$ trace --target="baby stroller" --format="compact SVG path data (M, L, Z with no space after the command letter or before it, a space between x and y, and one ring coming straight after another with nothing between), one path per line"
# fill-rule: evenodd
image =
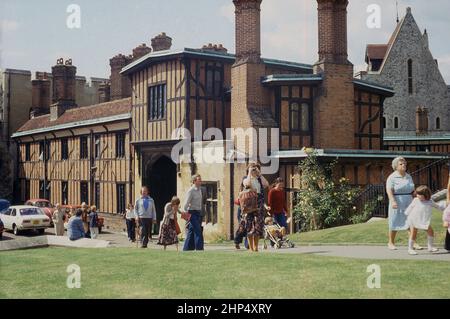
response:
M273 248L277 249L284 248L294 248L295 244L285 235L285 229L273 220L273 224L269 225L265 222L264 229L264 249L268 248L266 241L270 241L269 242Z

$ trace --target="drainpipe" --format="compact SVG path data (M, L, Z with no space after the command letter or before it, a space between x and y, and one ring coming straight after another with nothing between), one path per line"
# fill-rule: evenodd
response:
M48 196L47 189L47 163L48 159L46 155L48 153L46 152L47 146L47 137L44 137L44 147L43 151L44 169L44 192L45 198L47 198L50 202L50 197Z
M95 177L93 169L94 165L94 133L92 129L90 131L89 150L89 166L90 182L91 186L90 191L91 195L90 200L91 198L91 203L94 199L94 195L93 195L95 187Z
M234 161L230 163L230 239L233 240L234 238L234 208L235 210L234 203Z
M129 124L128 135L129 133L129 203L132 203L133 201L132 194L133 196L133 160L134 156L133 151L133 147L131 143L132 129L132 119L130 119Z

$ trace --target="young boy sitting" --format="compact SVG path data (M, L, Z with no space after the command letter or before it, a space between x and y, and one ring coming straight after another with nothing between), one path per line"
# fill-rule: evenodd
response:
M267 228L267 231L276 239L282 239L286 234L286 228L284 227L279 228L277 225L274 225L273 218L271 217L267 217L265 220L265 224Z

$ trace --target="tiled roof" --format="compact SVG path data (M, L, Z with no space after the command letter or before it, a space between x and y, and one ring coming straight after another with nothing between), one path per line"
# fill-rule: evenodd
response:
M366 57L368 60L377 59L375 60L380 60L384 59L385 56L388 49L388 45L386 44L370 44L368 45L367 46Z
M80 123L82 126L82 122L94 119L109 118L120 115L129 114L131 111L131 98L127 98L125 99L117 100L99 104L83 107L79 107L68 110L61 115L56 121L50 121L50 114L45 115L33 118L28 121L17 131L18 133L23 132L55 127L55 129L65 124L74 123Z

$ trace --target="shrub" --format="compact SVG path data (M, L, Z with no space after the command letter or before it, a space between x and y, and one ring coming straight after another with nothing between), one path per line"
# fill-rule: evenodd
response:
M354 220L358 219L354 216L357 215L356 209L353 205L360 192L359 188L351 186L348 179L342 178L337 181L333 180L333 168L337 165L337 160L330 163L320 163L314 150L307 155L309 156L299 163L299 169L301 173L301 191L297 194L296 203L294 210L294 217L296 222L300 224L301 230L315 230L349 224ZM361 220L366 217L361 217Z

